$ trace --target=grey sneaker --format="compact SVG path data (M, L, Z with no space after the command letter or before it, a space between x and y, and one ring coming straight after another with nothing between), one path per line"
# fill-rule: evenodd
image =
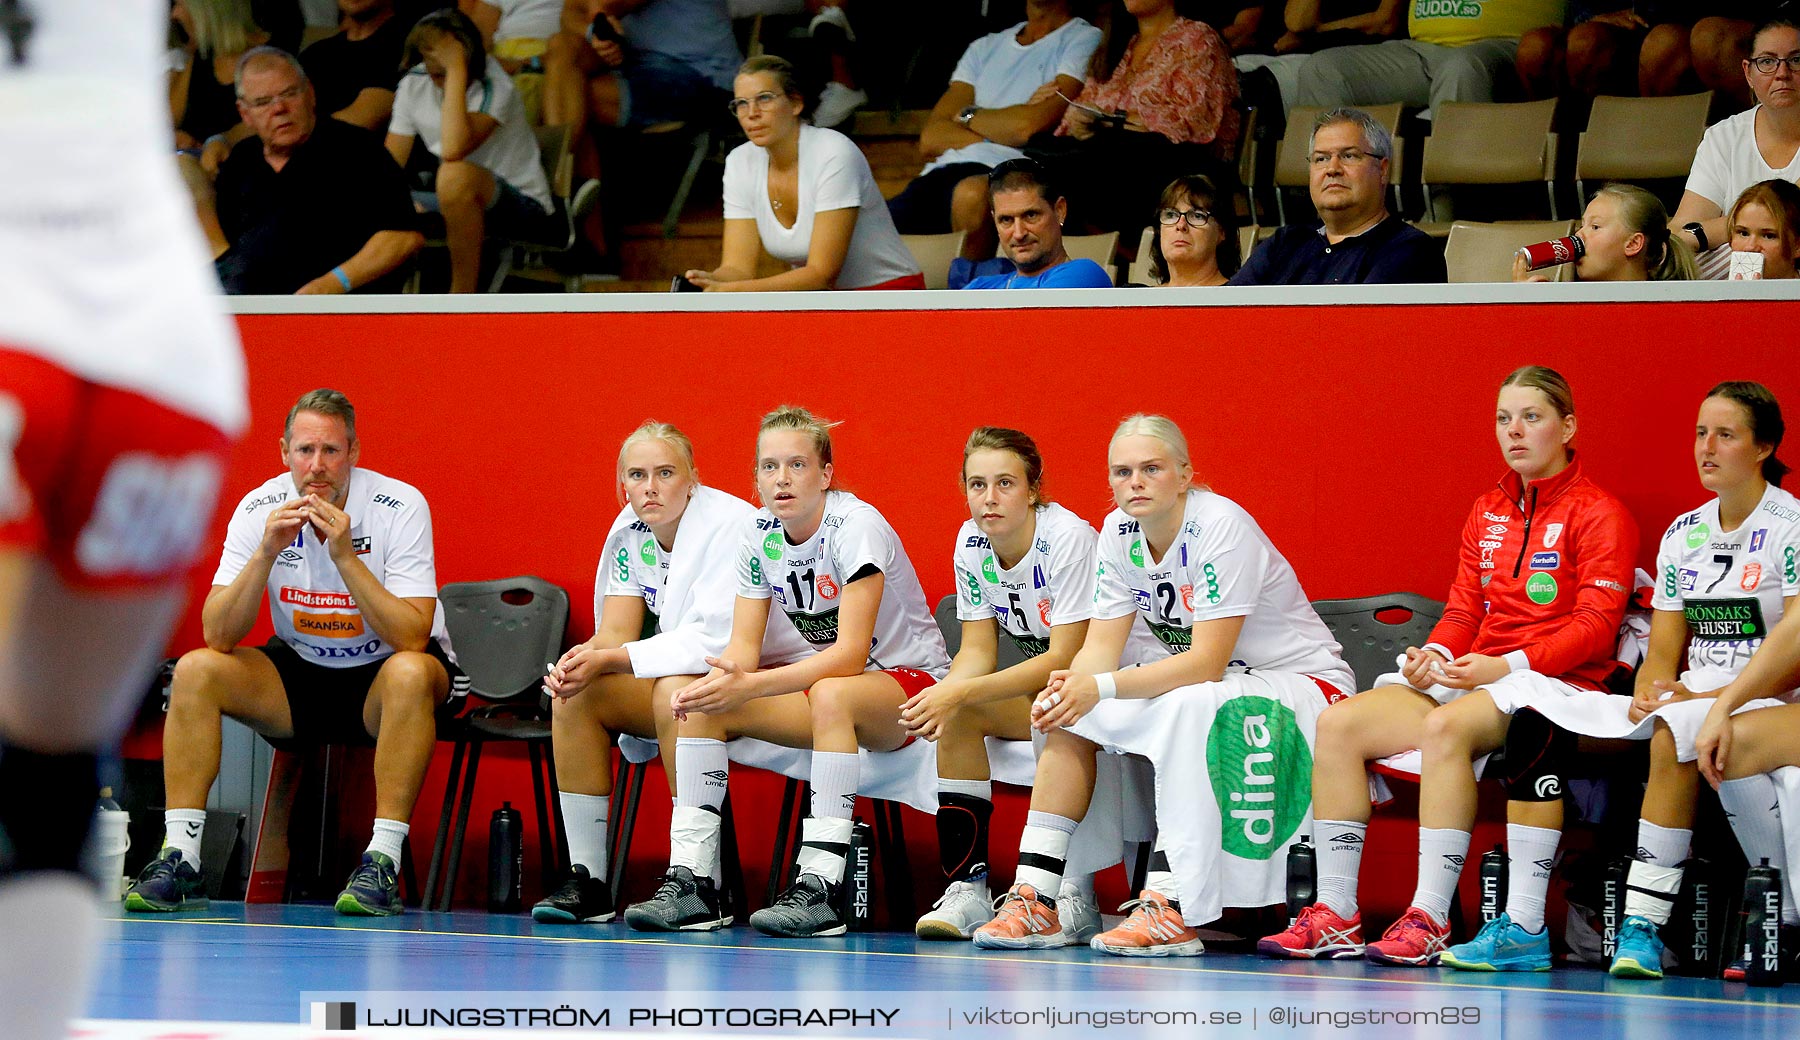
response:
M661 885L651 899L629 906L624 914L627 924L634 930L670 932L675 931L711 931L733 924L733 915L723 912L721 899L711 877L696 877L687 867L671 866L665 874Z
M1076 944L1086 944L1101 931L1102 920L1098 906L1084 897L1077 886L1066 880L1061 887L1056 902L1057 911L1065 935Z
M839 916L836 908L837 886L813 874L807 873L781 894L773 904L752 914L750 924L761 932L774 936L796 938L840 936L846 932L847 926Z
M914 928L917 938L928 940L968 940L976 929L993 918L992 897L986 885L986 875L981 875L979 879L952 881L930 911L919 919Z

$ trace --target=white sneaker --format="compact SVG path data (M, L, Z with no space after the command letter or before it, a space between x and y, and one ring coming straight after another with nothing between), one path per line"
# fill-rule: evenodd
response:
M1058 914L1064 934L1075 944L1085 944L1100 931L1102 923L1100 911L1096 903L1085 898L1077 885L1066 880L1061 886L1056 902Z
M934 904L933 909L918 920L914 932L920 940L969 940L974 930L993 918L992 898L984 879L980 881L952 881L943 894Z
M813 35L821 25L828 24L838 27L844 34L848 42L854 43L856 38L845 11L841 6L828 6L820 9L808 25L808 36Z
M834 127L848 120L857 109L868 103L869 97L863 90L850 88L833 80L825 85L813 114L814 125L825 128Z

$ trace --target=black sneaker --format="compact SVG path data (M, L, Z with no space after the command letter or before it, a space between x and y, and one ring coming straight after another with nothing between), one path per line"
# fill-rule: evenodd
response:
M338 914L356 916L390 916L402 913L404 908L400 894L396 866L392 858L381 852L365 852L359 865L349 878L345 889L337 898L335 908Z
M798 880L777 898L775 903L752 914L749 923L758 930L773 936L799 938L840 936L846 933L848 927L839 916L836 906L838 885L833 884L814 874L803 873Z
M208 904L203 882L195 866L186 862L181 851L172 847L165 847L145 867L128 889L124 901L125 909L135 912L170 912L186 908L205 908Z
M568 879L557 891L535 904L531 912L534 920L543 923L601 923L613 921L615 915L614 905L608 884L604 879L591 877L586 867L576 864L571 867Z
M624 918L631 929L649 931L710 931L733 924L733 916L724 911L719 892L710 877L697 877L687 867L671 866L665 874L661 885L649 900L627 907Z

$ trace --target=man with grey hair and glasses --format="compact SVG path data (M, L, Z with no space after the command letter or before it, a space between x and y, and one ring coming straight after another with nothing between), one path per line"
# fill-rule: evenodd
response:
M238 111L255 136L237 144L222 166L214 199L199 201L201 225L212 245L221 282L228 293L315 294L400 291L408 263L424 244L405 176L374 133L335 119L319 120L314 91L298 61L284 51L261 46L242 56L235 75Z
M1324 111L1314 123L1308 153L1310 195L1321 222L1317 225L1287 225L1256 249L1229 285L1302 285L1398 283L1444 283L1448 276L1440 244L1388 211L1386 203L1392 141L1387 129L1364 112L1349 107Z

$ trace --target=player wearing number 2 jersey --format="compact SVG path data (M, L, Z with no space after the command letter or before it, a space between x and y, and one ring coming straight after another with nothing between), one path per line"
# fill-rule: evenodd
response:
M1280 900L1282 850L1303 823L1310 722L1330 700L1348 695L1355 683L1329 632L1310 606L1292 568L1244 509L1209 490L1195 488L1184 436L1166 417L1137 415L1120 424L1108 453L1115 504L1100 536L1094 613L1085 642L1067 670L1056 670L1033 708L1036 728L1049 734L1039 764L1015 882L992 920L973 935L978 948L1035 949L1065 942L1059 911L1045 897L1059 888L1073 831L1088 811L1097 750L1143 754L1155 765L1159 837L1148 884L1123 925L1090 940L1095 949L1126 956L1192 956L1204 951L1191 925L1214 920L1224 905L1263 905ZM1163 644L1157 660L1118 671L1131 629L1142 619ZM1208 762L1217 759L1248 781L1215 801Z
M168 152L169 124L161 46L168 22L167 0L58 0L5 6L0 48L0 326L0 915L7 941L0 944L0 1020L9 1039L61 1038L83 992L98 922L93 889L78 872L97 792L96 757L115 748L186 596L184 580L199 561L229 448L247 421L242 357Z
M764 507L746 528L737 571L738 591L729 644L706 677L675 693L670 705L680 723L676 767L676 804L671 824L671 868L655 898L626 911L633 927L656 930L716 927L724 918L713 894L695 885L694 877L715 870L728 765L725 740L742 734L791 747L811 747L812 814L804 821L798 882L750 920L762 931L794 937L842 934L846 929L835 905L846 862L860 772L858 745L879 751L896 749L907 740L897 712L903 700L945 674L950 663L915 573L892 528L870 505L831 487L834 474L829 426L801 408L783 407L763 418L757 443L756 479ZM783 667L755 668L769 621L772 600L819 653Z
M671 424L648 421L628 436L621 447L617 467L618 488L626 503L608 531L595 580L595 636L564 654L549 670L544 687L553 695L552 736L560 801L570 849L570 875L563 886L533 907L534 919L551 924L611 921L614 903L607 880L606 832L610 811L612 734L623 733L659 741L671 789L675 788L673 720L666 711L654 712L653 703L667 704L671 694L708 670L706 659L722 652L730 633L734 567L744 528L756 510L749 503L700 483L690 440ZM763 665L787 664L811 652L787 623L769 625L761 655Z

